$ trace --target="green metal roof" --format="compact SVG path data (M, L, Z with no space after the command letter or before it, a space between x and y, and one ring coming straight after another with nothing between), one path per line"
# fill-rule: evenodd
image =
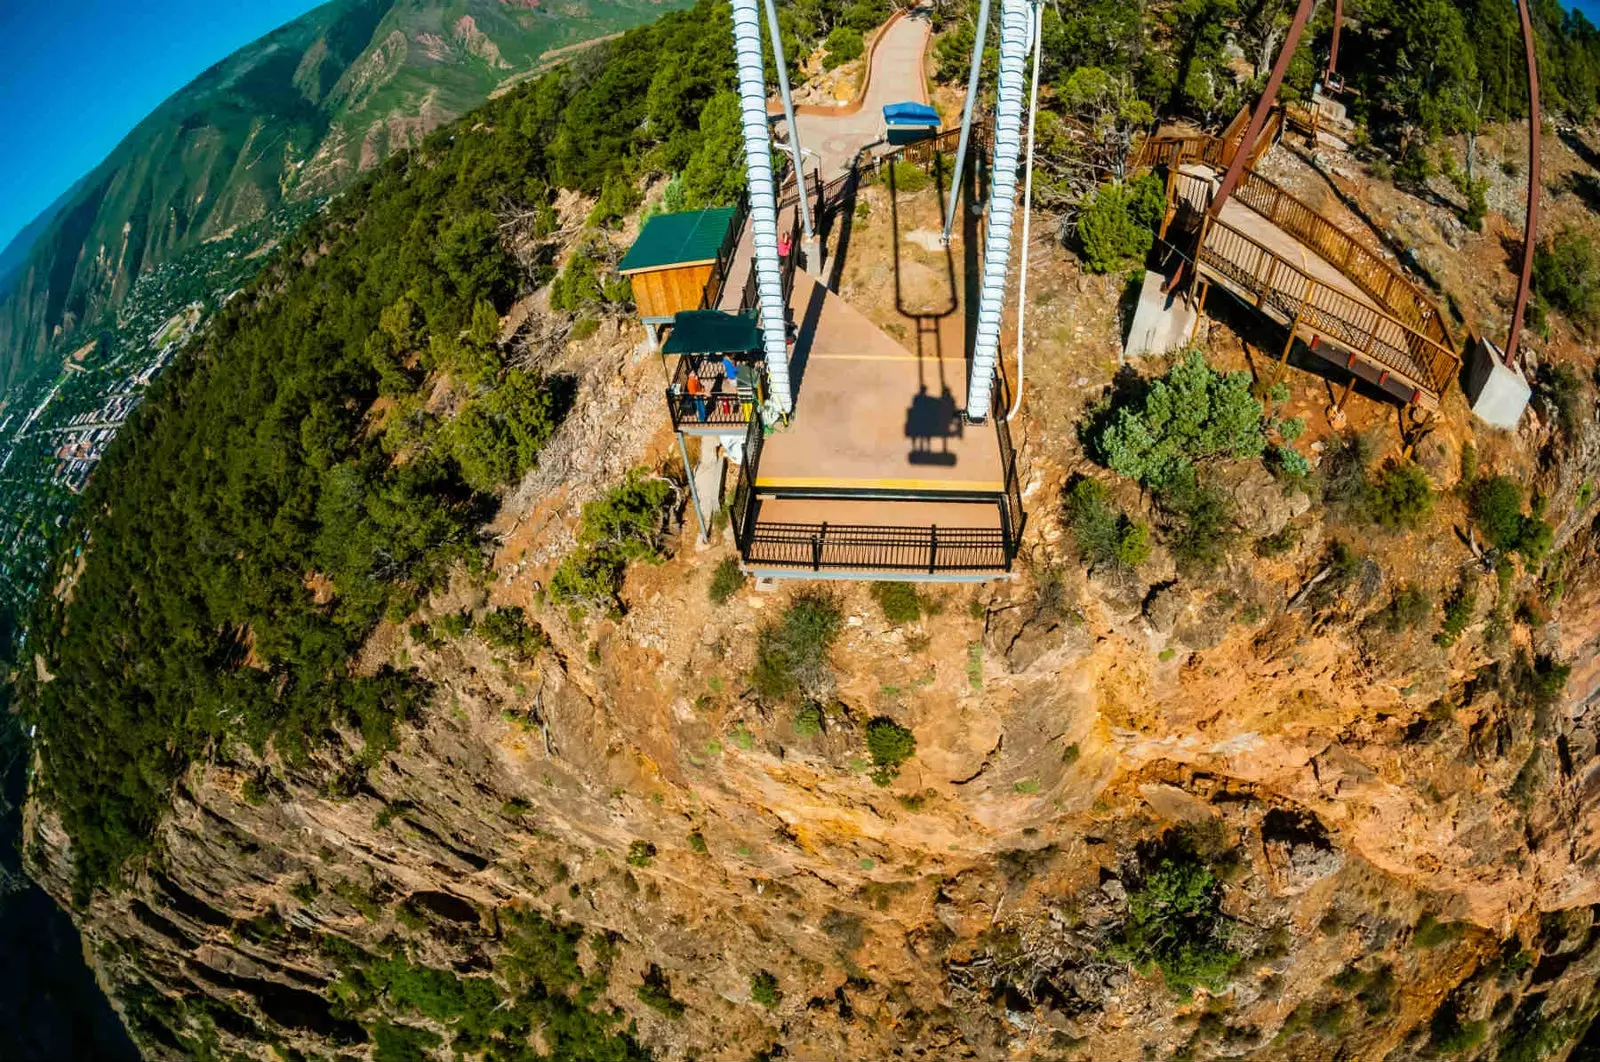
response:
M762 341L755 310L734 314L713 310L679 311L674 317L673 327L662 349L664 354L676 355L742 353L759 349Z
M711 261L716 259L735 213L735 207L720 207L694 211L656 215L647 221L618 267L620 273L629 273Z

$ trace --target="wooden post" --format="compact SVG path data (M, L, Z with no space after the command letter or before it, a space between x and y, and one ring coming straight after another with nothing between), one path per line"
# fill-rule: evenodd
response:
M1274 386L1278 383L1296 338L1296 333L1310 299L1315 283L1314 279L1308 277L1305 294L1299 307L1289 327L1289 333L1281 355L1278 360L1270 386Z
M1209 291L1210 283L1199 284L1199 291L1194 320L1189 337L1189 344L1193 343L1198 333L1198 327L1203 314L1206 296ZM1195 273L1198 278L1199 271L1197 266Z
M1345 405L1355 386L1358 378L1352 371L1350 375L1351 377L1334 407L1336 412L1342 413Z

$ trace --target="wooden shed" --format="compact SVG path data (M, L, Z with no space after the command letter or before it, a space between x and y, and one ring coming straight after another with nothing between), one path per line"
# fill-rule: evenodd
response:
M723 207L658 215L648 219L617 269L631 280L634 300L642 320L648 325L669 325L679 311L700 309L708 284L723 258L731 254L738 235L734 224L738 207Z

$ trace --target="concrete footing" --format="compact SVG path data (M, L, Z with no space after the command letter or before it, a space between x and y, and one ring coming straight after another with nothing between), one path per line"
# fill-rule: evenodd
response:
M1503 351L1491 341L1480 337L1469 355L1466 393L1473 415L1492 427L1508 431L1516 429L1531 397L1531 387L1519 369L1505 363Z
M1161 290L1164 279L1160 274L1146 271L1136 310L1124 344L1124 358L1164 354L1187 346L1194 328L1198 311L1183 299L1179 290L1165 293Z

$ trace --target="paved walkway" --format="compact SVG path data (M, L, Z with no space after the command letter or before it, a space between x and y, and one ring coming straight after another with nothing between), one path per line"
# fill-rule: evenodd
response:
M889 491L998 492L1005 487L998 443L993 425L966 426L958 415L965 402L966 376L963 352L915 354L809 275L797 273L790 303L792 318L799 326L799 338L793 349L791 373L798 382L797 408L789 426L770 435L763 448L757 474L757 489L836 487L842 489Z
M932 31L930 13L921 7L898 19L886 30L873 51L871 76L861 107L852 114L823 115L809 109L797 115L801 147L820 156L822 177L826 181L845 173L858 150L884 137L883 106L898 102L929 103L922 61ZM777 122L781 130L785 123Z

